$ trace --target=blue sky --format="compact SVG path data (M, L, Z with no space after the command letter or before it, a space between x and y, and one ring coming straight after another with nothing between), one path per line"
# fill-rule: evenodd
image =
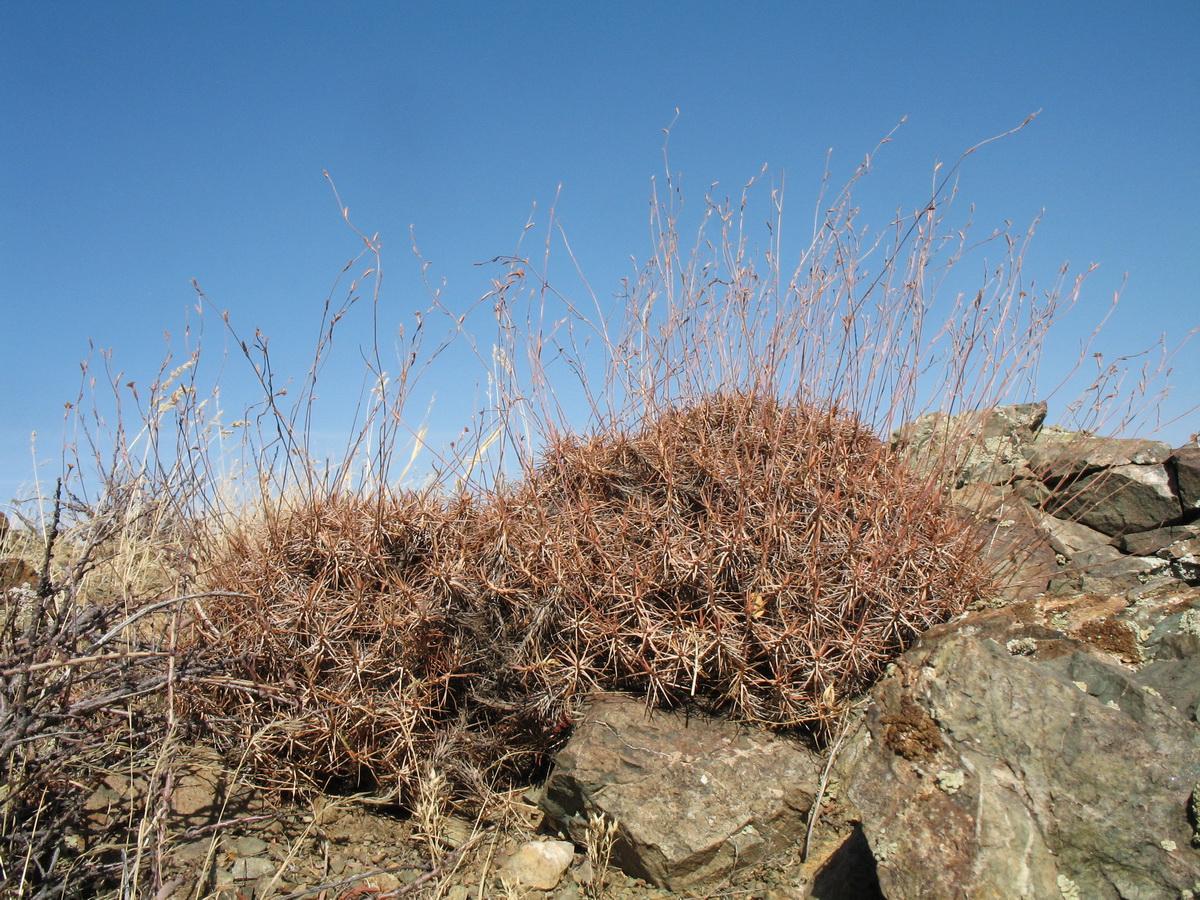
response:
M486 291L492 271L473 264L513 251L535 204L538 235L561 184L556 213L590 284L603 299L649 250L648 205L652 177L662 175L663 128L673 122L669 161L693 204L714 181L733 194L766 163L786 177L788 200L800 223L809 222L830 148L834 181L842 180L905 115L908 120L880 155L863 199L870 221L883 228L892 209L923 204L935 165L1043 110L1028 129L975 153L962 172L961 196L984 231L1009 220L1021 227L1045 210L1025 271L1048 283L1063 261L1102 266L1088 282L1074 330L1048 356L1070 354L1128 274L1121 306L1103 341L1107 353L1136 349L1200 322L1200 5L1193 3L1006 3L610 2L606 3L118 2L9 3L0 8L0 291L6 338L0 360L0 494L8 498L34 477L33 432L43 480L57 475L64 402L74 399L88 346L113 349L114 365L137 383L148 384L164 351L163 332L179 334L195 301L191 278L244 334L269 334L280 370L300 373L334 278L361 246L342 221L323 171L329 172L359 229L381 235L385 273L382 319L399 322L428 304L409 237L411 228L449 307L465 309ZM1175 413L1197 403L1200 353L1195 345L1177 364ZM470 390L450 380L438 399L439 416L469 416ZM326 386L324 399L353 404L358 383L348 375ZM1179 444L1200 427L1193 415L1162 435ZM565 258L559 260L564 290L579 289ZM220 352L223 337L210 319L208 341Z

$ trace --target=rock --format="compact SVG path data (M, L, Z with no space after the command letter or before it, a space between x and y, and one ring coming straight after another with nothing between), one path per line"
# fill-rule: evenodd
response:
M1047 644L1045 658L1039 640L1015 650L983 637L1002 620L994 616L977 627L972 617L933 630L874 688L866 725L845 755L847 797L857 811L877 862L880 885L889 900L912 898L1047 898L1076 892L1080 898L1177 898L1200 882L1200 853L1195 849L1188 805L1200 775L1200 731L1178 710L1125 669L1094 657L1084 644L1061 638Z
M233 808L240 808L240 802L245 802L248 796L246 790L232 787L229 774L220 755L214 751L195 747L186 758L177 762L169 798L172 821L186 827L204 827L220 820L221 815ZM236 793L239 802L231 802Z
M1147 556L1152 555L1178 541L1200 536L1200 524L1192 524L1154 529L1149 531L1126 534L1119 539L1118 545L1126 554Z
M1078 550L1070 555L1070 560L1073 566L1081 570L1086 571L1104 566L1117 560L1121 560L1127 558L1116 548L1107 544L1100 544L1084 550Z
M269 859L259 857L237 858L232 864L230 871L231 876L234 881L250 881L266 876L274 875L276 870L276 864Z
M557 886L574 858L574 846L568 841L545 840L525 842L505 861L496 876L499 883L545 891L553 890Z
M363 900L368 900L373 895L387 896L396 892L406 884L395 873L387 872L379 872L366 877L361 883L363 888L372 892ZM419 876L414 875L412 880Z
M556 759L541 800L542 809L580 845L586 845L588 817L602 815L618 824L611 862L627 873L671 890L698 889L723 882L733 871L754 866L774 852L802 840L823 764L816 754L791 741L726 722L675 712L648 712L643 701L617 695L597 700Z
M245 836L235 839L230 846L230 851L240 857L246 857L257 856L265 853L268 848L267 842L258 837L250 836Z
M1151 440L1096 437L1079 433L1057 431L1035 439L1030 449L1029 465L1044 480L1060 483L1081 475L1129 465L1149 466L1163 464L1174 452L1169 444Z
M1150 530L1180 518L1184 508L1174 490L1174 475L1165 464L1174 452L1166 443L1136 439L1099 438L1075 433L1044 430L1027 449L1029 467L1043 483L1041 490L1027 489L1029 499L1047 509L1060 519L1074 521L1111 537Z
M1013 480L1024 468L1024 450L1041 428L1047 409L1045 402L1003 407L951 416L939 412L924 415L896 430L891 437L892 445L902 450L913 465L923 471L932 468L952 468L956 473L956 486L973 483L1003 484Z
M1011 488L988 485L974 485L956 492L955 499L959 506L983 524L987 538L983 554L993 565L997 582L1003 586L1005 596L1010 599L1029 599L1045 591L1050 581L1061 570L1052 540L1041 526L1040 519L1050 517L1032 510Z
M1188 511L1200 511L1200 446L1193 442L1175 451L1171 458L1175 472L1179 493L1184 509Z
M23 559L13 557L0 559L0 591L6 591L27 585L31 588L36 589L40 580L39 574L33 566Z
M455 815L447 816L441 823L439 829L438 839L450 848L455 849L463 845L476 835L477 829L476 823Z
M1146 657L1150 659L1179 659L1200 653L1188 646L1189 641L1195 641L1200 648L1200 588L1175 582L1158 586L1135 600L1126 612L1126 617L1142 636Z
M1078 554L1097 550L1102 547L1112 547L1112 537L1080 523L1041 513L1038 519L1038 523L1048 535L1051 545L1056 552L1072 559Z
M1051 579L1049 589L1050 593L1121 593L1144 586L1172 580L1173 576L1170 565L1166 560L1144 557L1117 556L1108 560L1085 554L1081 562Z
M1173 577L1190 584L1200 583L1200 534L1178 540L1158 551L1156 556L1168 562Z
M1200 667L1196 651L1200 649L1200 643L1193 641L1190 654L1185 658L1156 660L1143 667L1138 674L1138 682L1145 687L1149 687L1191 721L1197 721L1200 708Z
M1057 486L1049 511L1060 518L1070 518L1107 535L1120 536L1130 533L1150 530L1177 519L1183 514L1179 498L1173 493L1168 472L1162 464L1129 464L1116 466L1091 474L1081 475Z

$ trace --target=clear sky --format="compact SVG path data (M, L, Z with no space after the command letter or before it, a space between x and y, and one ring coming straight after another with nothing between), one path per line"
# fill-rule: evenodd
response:
M192 278L244 334L269 334L281 370L300 373L334 278L361 246L345 226L323 172L328 170L359 229L382 237L385 273L382 317L398 323L426 304L410 227L449 308L466 308L487 290L491 270L473 265L513 251L533 208L539 235L561 184L556 213L591 287L605 299L650 251L648 213L651 178L662 174L663 129L673 121L669 161L693 204L714 181L732 195L766 163L785 183L796 221L809 224L829 149L835 181L843 179L904 116L908 121L878 157L866 200L879 206L871 223L883 227L891 210L923 204L935 165L1043 110L1028 128L975 154L963 170L960 196L983 229L1045 215L1026 265L1028 274L1049 283L1062 262L1100 264L1083 297L1078 331L1049 353L1070 352L1129 273L1104 349L1120 353L1200 322L1200 3L753 2L317 2L47 2L0 5L0 289L5 337L0 362L0 494L4 500L33 478L32 432L43 479L56 476L65 402L74 399L88 346L113 349L114 365L138 384L150 383L164 351L163 332L179 333L195 300ZM1200 345L1177 364L1178 409L1197 403ZM454 419L470 391L452 383L438 398L438 413ZM1179 444L1200 427L1193 417L1166 430L1164 438ZM324 389L354 403L358 383L348 377ZM566 259L559 259L564 291L579 289ZM220 352L223 339L213 319L208 336Z

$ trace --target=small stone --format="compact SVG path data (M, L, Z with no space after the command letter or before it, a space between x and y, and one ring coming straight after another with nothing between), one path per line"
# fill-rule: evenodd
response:
M235 854L240 857L249 857L261 855L267 851L268 847L267 842L259 838L247 836L239 838L232 842L230 849Z
M547 891L556 887L574 858L574 846L568 841L531 841L521 845L499 870L497 877L500 882Z
M377 893L386 894L395 891L404 885L404 882L395 874L388 872L383 872L371 876L363 881L363 888L373 888Z
M251 857L235 860L230 869L230 873L234 881L249 881L275 874L275 865L272 861L259 857Z
M171 860L174 864L186 867L200 866L207 857L210 847L210 841L202 839L181 844L171 851Z
M1006 642L1006 648L1011 655L1018 656L1026 656L1035 654L1038 646L1037 640L1033 638L1027 637L1025 638L1015 638Z
M571 876L576 883L582 885L587 885L591 884L595 877L595 872L591 860L585 858L581 864L571 870Z
M474 836L476 829L475 824L465 819L455 816L451 816L444 820L440 828L439 838L452 849L456 849L464 844Z
M86 848L86 844L85 840L81 835L71 832L63 834L62 841L62 846L70 852L79 853L83 852Z

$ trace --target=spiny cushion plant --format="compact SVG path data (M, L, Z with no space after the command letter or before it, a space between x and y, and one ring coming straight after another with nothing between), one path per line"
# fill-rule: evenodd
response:
M948 618L992 589L988 571L980 561L978 535L928 480L917 477L872 433L844 411L743 393L722 393L670 410L636 427L585 438L562 436L546 448L540 465L522 484L477 500L410 494L371 503L332 496L289 509L235 537L214 573L236 596L209 605L208 636L243 653L243 677L205 681L200 709L230 740L249 743L262 768L293 787L324 785L333 780L395 786L399 800L410 799L431 759L465 792L478 794L501 775L525 774L562 735L572 707L591 689L632 690L658 705L690 704L748 722L807 727L818 733L921 631Z
M502 536L508 555L493 599L531 623L512 663L546 707L594 686L635 691L662 705L690 703L743 720L780 726L828 724L915 636L993 590L989 571L980 560L980 535L946 502L931 480L914 476L880 440L844 411L743 393L722 393L668 411L630 433L616 431L586 440L565 436L547 449L542 466L509 504Z
M407 492L385 499L332 494L275 510L262 521L234 529L210 566L210 580L237 592L211 600L199 625L202 640L238 655L235 674L196 682L191 702L219 738L246 751L275 786L301 790L335 785L397 789L397 801L409 802L425 767L442 759L459 787L478 796L523 741L543 745L536 725L499 715L477 722L484 709L470 704L472 688L497 661L474 611L475 564L466 555L465 534L476 514L470 500Z

